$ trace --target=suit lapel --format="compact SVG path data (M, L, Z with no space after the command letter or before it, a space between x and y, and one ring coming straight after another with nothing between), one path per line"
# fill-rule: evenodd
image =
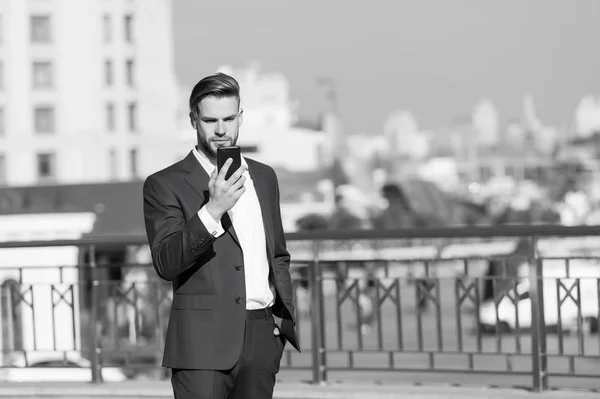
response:
M186 175L184 179L198 194L201 199L201 204L203 205L208 201L209 197L208 184L210 179L209 176L202 166L198 161L192 150L183 161L182 168ZM222 218L222 226L232 237L238 246L240 246L239 240L234 229L229 215L225 213Z
M252 160L248 160L249 172L254 184L255 189L260 206L265 234L269 264L271 264L274 244L273 241L274 234L273 233L273 227L270 216L269 209L269 187L268 182L263 174L261 173Z
M193 153L192 150L183 161L182 166L183 171L187 173L184 179L198 194L202 200L202 204L208 201L208 188L209 176L200 164Z

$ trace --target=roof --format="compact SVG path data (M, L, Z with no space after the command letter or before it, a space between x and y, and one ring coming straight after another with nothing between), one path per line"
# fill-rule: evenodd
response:
M143 215L143 181L124 182L17 187L0 187L0 215L21 214L91 212L98 214L93 229L86 237L145 235L145 229ZM311 172L291 172L283 170L277 170L281 192L281 202L295 202L301 197L302 193L313 192L318 181L326 175L321 171Z
M33 186L27 187L8 187L0 188L0 215L43 213L93 212L97 214L97 218L90 236L125 235L143 235L145 231L143 218L142 199L142 192L143 182L139 181L129 182L66 185Z

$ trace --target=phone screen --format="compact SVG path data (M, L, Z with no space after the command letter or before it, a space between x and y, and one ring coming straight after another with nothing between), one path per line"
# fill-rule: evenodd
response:
M219 172L228 158L232 158L233 160L232 164L230 165L225 177L226 181L241 165L241 154L239 146L230 146L226 147L219 147L217 150L217 167Z

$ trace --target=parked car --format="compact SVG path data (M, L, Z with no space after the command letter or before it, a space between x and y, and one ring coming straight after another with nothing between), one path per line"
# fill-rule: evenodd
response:
M78 355L69 354L65 357L62 353L36 353L29 355L26 363L25 356L19 356L8 364L0 368L0 381L23 382L77 382L75 381L87 382L91 381L91 365L90 361ZM102 367L102 379L107 382L119 382L127 380L127 376L120 367Z
M581 317L587 332L594 333L598 332L599 297L598 282L600 267L597 261L579 260L571 262L570 271L570 277L566 279L564 260L550 260L544 262L543 296L545 324L550 330L559 325L559 301L561 301L560 310L560 318L563 331L577 329L579 308L575 300L580 302ZM492 299L483 302L479 311L480 327L481 331L492 332L498 330L505 332L517 330L517 313L519 329L531 328L532 319L529 279L521 279L516 287L506 292L498 303L496 312L496 300ZM575 285L579 279L579 293ZM560 300L557 293L560 292Z

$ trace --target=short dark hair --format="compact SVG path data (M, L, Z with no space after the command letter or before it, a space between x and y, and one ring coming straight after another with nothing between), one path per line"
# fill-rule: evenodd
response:
M240 103L240 88L238 82L232 77L223 73L215 73L200 80L194 87L191 93L189 101L190 111L196 114L198 105L205 97L212 96L219 98L226 97L235 97Z

